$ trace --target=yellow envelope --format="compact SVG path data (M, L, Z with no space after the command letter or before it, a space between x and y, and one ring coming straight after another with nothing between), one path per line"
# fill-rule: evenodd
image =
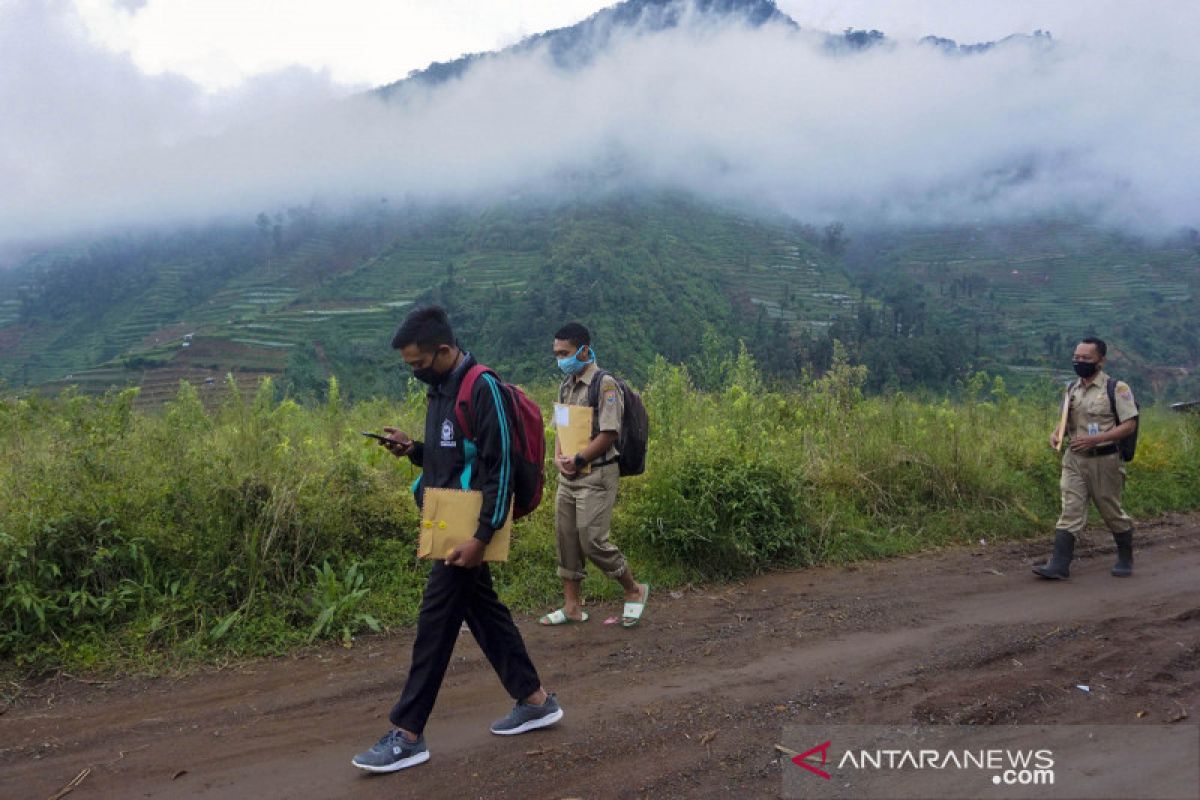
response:
M418 558L445 559L457 547L473 537L477 529L483 498L482 492L447 489L429 488L424 491L418 546ZM511 503L504 526L496 531L485 550L484 561L507 561L509 553L512 527L512 508Z
M569 405L556 403L554 407L554 419L559 450L563 455L573 455L582 451L591 441L593 434L593 407ZM590 473L590 465L584 468L583 473Z

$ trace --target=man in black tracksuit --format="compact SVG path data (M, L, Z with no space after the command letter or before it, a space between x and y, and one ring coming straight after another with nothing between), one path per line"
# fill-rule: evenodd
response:
M409 675L401 696L388 717L394 726L372 749L354 756L353 765L371 772L391 772L422 763L430 758L422 733L437 696L464 620L510 695L518 702L510 714L492 725L491 732L502 735L517 734L556 723L564 715L553 694L545 692L509 611L496 595L483 553L495 530L504 525L512 500L512 412L493 376L485 373L474 385L471 399L473 442L466 439L456 420L455 401L462 378L476 359L459 348L443 308L432 307L413 310L399 328L392 342L416 377L429 385L424 442L415 442L398 429L386 428L388 449L397 456L407 456L424 471L413 488L419 506L426 487L478 490L484 497L475 537L432 566L421 604Z

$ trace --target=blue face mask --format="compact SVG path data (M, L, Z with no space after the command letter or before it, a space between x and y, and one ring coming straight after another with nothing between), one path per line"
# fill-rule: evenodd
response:
M579 349L571 356L557 359L557 363L560 370L567 375L573 375L577 374L584 369L586 365L595 361L595 355L594 351L590 351L588 361L580 361L579 355L585 345L581 345Z

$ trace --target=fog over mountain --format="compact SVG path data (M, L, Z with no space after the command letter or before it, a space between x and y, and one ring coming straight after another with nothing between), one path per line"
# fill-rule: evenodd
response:
M782 13L762 14L763 2L632 2L603 24L602 14L571 32L535 37L512 49L472 61L443 80L412 80L385 95L298 67L254 79L234 90L210 94L182 76L142 74L130 58L95 45L70 6L57 0L7 0L0 10L0 243L126 226L236 218L316 199L333 206L365 197L452 201L639 188L679 188L820 223L939 223L1071 214L1148 232L1200 225L1200 162L1193 134L1200 126L1200 51L1190 41L1200 24L1200 3L1167 1L1148 4L1107 24L1095 17L1078 30L1019 31L983 49L909 38L849 37L798 26Z

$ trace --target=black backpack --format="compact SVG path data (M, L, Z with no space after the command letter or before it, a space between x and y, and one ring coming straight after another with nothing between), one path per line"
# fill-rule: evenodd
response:
M1141 420L1139 414L1137 427L1127 436L1117 442L1120 459L1125 462L1131 462L1135 455ZM1109 376L1106 387L1111 410L1118 425L1123 422L1118 415L1115 396L1117 380ZM1135 408L1140 411L1140 405L1134 397Z
M640 396L621 379L601 369L597 369L589 386L588 404L595 410L594 427L599 425L599 395L604 376L612 377L622 394L623 400L623 412L620 432L617 443L619 453L617 461L620 476L635 476L644 473L649 431L649 422L647 410Z

